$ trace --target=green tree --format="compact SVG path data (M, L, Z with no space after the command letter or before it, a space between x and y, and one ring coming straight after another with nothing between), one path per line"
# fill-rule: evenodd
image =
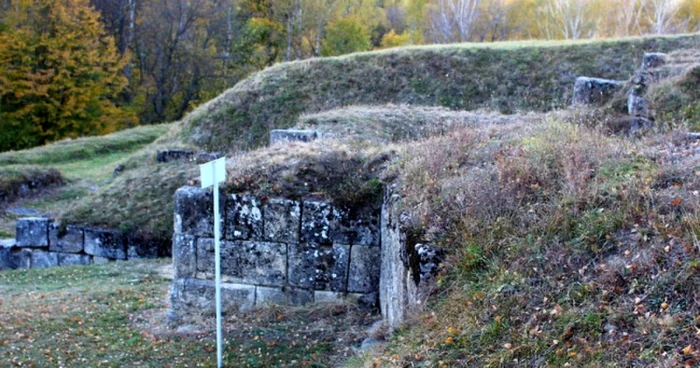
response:
M359 21L351 18L344 18L330 24L326 29L326 36L322 43L321 56L332 56L361 51L367 51L372 47L370 31Z
M124 64L116 49L112 38L105 36L98 14L89 5L88 0L20 0L13 3L4 16L0 34L0 125L0 150L21 149L64 138L108 133L135 123L135 119L115 105L116 96L127 84L121 73Z

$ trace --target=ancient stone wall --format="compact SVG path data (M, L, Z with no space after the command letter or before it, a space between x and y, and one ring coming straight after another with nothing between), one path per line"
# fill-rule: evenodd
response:
M262 199L247 195L221 193L219 205L222 210L221 228L222 302L226 310L244 310L261 303L300 305L313 302L332 301L350 298L369 304L377 303L379 286L381 241L379 226L379 208L356 211L362 214L349 213L326 202L311 200L298 201L280 198ZM213 196L211 191L189 186L178 189L175 195L173 254L175 277L171 292L172 318L193 313L211 313L214 309L214 238Z
M76 265L86 265L94 263L104 263L113 260L119 260L153 258L160 256L168 256L170 252L170 245L157 240L144 239L134 235L126 235L116 230L83 227L74 225L63 227L47 218L34 217L36 218L21 218L17 220L15 241L0 244L0 270L7 269L21 269Z

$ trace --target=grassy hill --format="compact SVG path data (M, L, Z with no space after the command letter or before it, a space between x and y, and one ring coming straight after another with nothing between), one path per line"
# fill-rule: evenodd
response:
M184 140L210 150L225 151L255 147L265 144L270 129L293 126L301 114L319 112L352 105L402 104L438 106L462 110L485 108L506 113L529 111L547 111L569 106L575 77L584 76L627 80L639 66L644 52L656 51L663 52L679 49L700 47L700 34L686 36L638 38L573 42L509 42L489 44L468 44L410 47L355 54L339 57L314 59L276 65L255 74L198 109L185 118Z

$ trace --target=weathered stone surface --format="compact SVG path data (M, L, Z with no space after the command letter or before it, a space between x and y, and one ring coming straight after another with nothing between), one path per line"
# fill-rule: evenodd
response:
M261 203L257 198L250 196L234 194L229 196L226 202L225 238L232 240L246 240L250 239L257 240L262 240L263 236L263 219Z
M173 234L173 243L172 250L174 269L174 275L175 279L182 278L194 277L196 270L196 239L194 236L187 234Z
M15 247L9 249L9 269L27 269L31 268L32 256L32 252L28 249L19 248Z
M190 150L172 149L170 150L158 151L156 157L156 162L161 163L165 163L174 161L185 160L191 160L194 156L194 152Z
M641 117L637 117L631 120L629 133L633 135L636 134L640 134L649 129L653 128L653 122L645 118Z
M171 250L172 242L165 239L135 235L129 235L127 238L127 259L152 259L160 257L166 257L171 255Z
M298 243L300 226L301 211L299 202L283 199L271 199L264 207L263 211L264 225L264 239L270 241L284 243Z
M256 288L256 305L263 305L267 304L276 305L304 305L313 302L313 293L312 291L289 288L282 288L258 286Z
M429 244L417 243L415 248L419 258L420 276L421 281L426 281L431 279L438 273L440 264L445 260L445 253L444 249Z
M316 290L314 293L314 303L337 303L342 302L344 298L344 294L339 292L328 291Z
M234 282L239 283L274 286L283 286L286 282L286 268L287 246L281 243L277 243L250 241L221 241L221 272L223 277ZM213 278L214 268L214 241L210 238L199 238L197 242L197 272Z
M336 215L330 230L330 236L333 243L358 245L376 246L380 245L380 233L379 224L380 226L379 210L369 212L367 211L361 214L351 216L345 211L336 210Z
M644 53L641 67L644 71L644 69L658 68L666 63L666 54L662 53Z
M215 284L213 280L203 280L188 278L175 280L171 289L171 306L175 311L187 313L188 312L200 314L213 314L215 311ZM252 285L244 285L238 284L222 283L221 293L222 297L222 309L227 312L234 311L242 311L247 310L253 307L255 303L255 293L256 287Z
M6 245L5 242L1 242L3 243L0 243L0 271L10 269L11 267L11 258L10 260L11 249L13 248L14 244L9 244L9 241Z
M16 227L16 233L17 245L20 247L48 247L49 245L48 232L50 219L45 218L31 217L26 218L21 218L17 220Z
M301 242L320 244L332 244L330 236L331 227L335 220L339 215L332 205L326 202L314 201L305 201L303 204L301 224Z
M56 253L58 258L58 266L87 265L91 264L91 258L89 255L81 254L60 253Z
M192 186L186 186L178 189L175 194L174 233L188 233L199 236L213 236L214 228L213 203L213 196L211 190L207 190ZM225 196L220 195L220 210L224 210ZM224 216L221 216L222 222Z
M102 265L102 264L106 264L110 262L110 260L109 258L94 256L92 259L93 264Z
M319 246L304 244L290 244L289 263L289 283L293 286L303 288L319 290L345 291L347 282L347 272L349 257L349 246L345 245Z
M57 253L41 251L36 250L31 252L31 268L46 268L59 266Z
M49 250L53 252L74 253L79 253L83 251L84 237L84 232L83 228L73 225L69 225L62 229L60 225L56 223L52 223L49 227Z
M632 90L628 96L628 114L632 116L638 117L649 118L649 102L644 98L639 95Z
M119 232L114 230L96 229L85 229L85 245L84 249L87 254L99 257L103 257L113 259L125 260L127 258L126 247L126 238Z
M318 134L316 131L308 130L304 130L288 129L284 130L280 129L270 131L270 145L278 143L291 142L310 142L318 138Z
M622 82L618 81L596 78L580 77L576 79L574 88L573 105L575 106L588 105L599 105L604 103L610 99L616 91L622 88Z
M376 247L357 245L353 245L351 249L350 266L350 270L348 276L348 292L365 293L376 292L379 287L379 281L381 261L381 256L380 249Z

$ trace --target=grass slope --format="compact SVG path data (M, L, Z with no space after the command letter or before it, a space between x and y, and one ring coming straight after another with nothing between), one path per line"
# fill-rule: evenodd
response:
M627 80L638 66L644 51L669 51L677 49L699 47L700 35L639 38L577 42L540 42L450 45L401 48L329 58L320 58L276 65L253 75L190 114L185 120L184 140L211 150L227 151L258 146L266 143L268 130L295 125L298 116L353 105L382 104L403 104L437 106L466 110L486 108L507 113L522 111L547 111L569 105L574 79L580 75Z

